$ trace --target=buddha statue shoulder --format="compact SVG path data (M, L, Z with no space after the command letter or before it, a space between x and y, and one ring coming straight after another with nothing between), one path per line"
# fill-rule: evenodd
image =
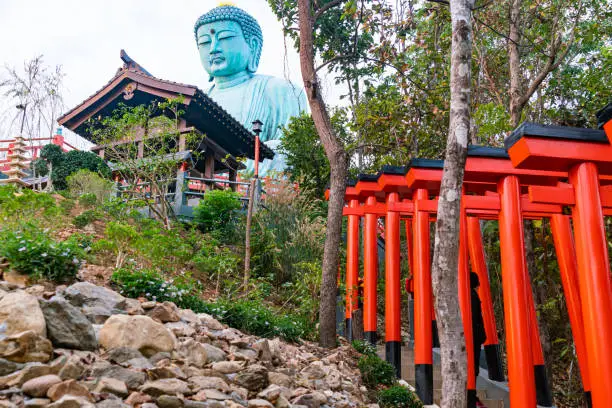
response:
M261 55L263 40L262 31L257 21L242 9L232 6L219 6L201 16L196 22L194 31L202 65L209 75L212 84L207 94L249 130L254 120L263 122L263 130L260 136L262 141L276 151L282 134L280 128L288 124L291 118L307 110L307 103L304 91L284 79L271 76L256 74ZM274 160L266 160L260 167L260 172L263 176L268 170L282 171L285 166L282 155L277 153Z

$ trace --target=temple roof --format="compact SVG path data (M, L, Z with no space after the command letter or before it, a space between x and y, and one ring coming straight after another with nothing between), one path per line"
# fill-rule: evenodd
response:
M247 157L254 160L255 136L219 105L196 86L156 78L134 61L122 50L121 57L124 63L113 78L100 89L81 103L67 112L58 119L59 125L65 126L91 142L88 118L111 115L120 103L130 106L148 104L157 100L162 101L169 98L182 97L184 105L182 118L186 120L188 126L192 126L235 157ZM274 152L262 142L260 160L273 158Z

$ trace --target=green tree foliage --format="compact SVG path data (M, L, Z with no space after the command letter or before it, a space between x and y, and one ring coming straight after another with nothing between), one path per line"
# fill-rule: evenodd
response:
M124 198L130 200L138 200L158 219L163 222L166 229L172 228L171 220L175 218L174 209L172 205L173 195L178 169L186 159L184 151L180 152L180 148L192 149L195 144L201 142L201 137L194 133L181 133L180 122L183 113L184 97L162 101L157 101L147 105L129 106L121 104L108 116L90 122L89 131L92 138L98 145L104 146L106 159L114 165L114 171L126 185L122 189ZM189 153L196 157L197 149Z
M193 221L202 232L212 232L219 239L226 240L232 240L235 236L235 232L240 215L239 211L242 206L239 194L230 190L212 190L206 192L198 205L194 210L194 216Z
M301 188L312 198L321 199L329 182L330 166L319 138L311 116L305 113L300 116L292 118L290 122L283 131L283 136L281 140L281 152L286 155L287 171L292 181L299 182ZM346 117L342 110L336 110L331 119L336 133L342 140L347 140Z
M96 173L86 169L81 169L66 178L68 188L72 196L81 198L84 194L89 194L93 195L95 202L101 204L109 199L113 190L113 182L100 176Z
M103 177L108 178L112 175L110 169L103 159L91 152L74 150L65 153L62 157L59 165L53 166L51 177L55 189L64 190L68 188L67 177L80 170L85 169L99 174Z
M88 170L106 178L110 177L111 173L110 169L103 159L91 152L74 150L67 152L63 152L60 147L54 144L48 144L41 149L40 160L33 162L38 174L46 174L51 173L50 176L53 187L57 190L63 190L68 189L67 178L74 173L80 170Z

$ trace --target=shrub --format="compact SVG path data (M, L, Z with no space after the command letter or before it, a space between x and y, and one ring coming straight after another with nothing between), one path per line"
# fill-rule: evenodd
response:
M237 300L229 299L217 301L217 309L208 311L222 321L230 326L255 335L263 337L271 337L280 336L286 340L295 342L302 338L306 338L310 336L312 331L312 327L302 319L294 315L288 314L285 315L275 312L258 300L251 300L245 299Z
M71 212L75 205L75 201L71 199L66 199L59 201L59 203L58 204L65 214L69 214Z
M96 173L86 169L81 169L67 177L66 181L69 191L76 197L80 197L79 202L83 205L90 206L107 201L110 197L114 187L112 181L103 178ZM81 199L87 194L89 202L88 204L81 202Z
M97 202L97 198L95 194L93 193L86 193L81 195L80 195L78 199L80 205L86 207L91 207L95 206Z
M190 294L194 285L190 288L185 282L179 282L175 283L173 279L167 282L159 271L151 269L138 269L127 267L116 269L110 280L120 288L120 293L128 297L136 298L142 296L148 299L161 302L166 301L172 301L182 308L182 298Z
M228 190L212 190L205 193L199 204L194 210L194 222L202 232L210 232L218 238L224 241L230 241L235 230L239 217L239 210L241 207L240 196L238 193Z
M79 215L74 217L73 220L73 224L78 228L82 228L96 220L98 218L98 214L93 210L89 210L85 211Z
M379 385L390 386L394 384L396 380L394 368L391 364L386 361L384 361L375 355L365 355L358 360L358 367L361 373L364 384L367 388L374 389L378 387Z
M172 301L180 307L190 309L197 313L208 313L232 327L256 335L264 337L281 337L288 341L297 341L301 338L305 338L311 335L313 329L304 320L294 316L278 314L266 306L261 301L243 299L239 300L231 299L222 299L215 302L206 302L198 296L199 285L188 276L173 279L166 281L161 273L155 270L147 269L119 268L112 274L111 281L118 287L121 294L130 297L138 297L143 296L150 300L163 301Z
M47 279L57 282L64 282L69 281L75 277L81 265L85 253L74 240L69 240L62 242L57 242L50 238L46 232L32 225L23 225L18 230L5 231L0 238L4 244L0 247L0 255L7 259L11 268L20 273L29 275L36 279Z
M16 225L23 221L29 221L33 220L42 221L58 221L54 218L60 213L60 209L56 204L55 200L50 194L44 193L38 193L28 189L18 191L16 187L12 186L4 186L0 185L0 226L4 227L8 224L12 224Z
M60 160L54 163L51 169L51 178L53 186L56 190L63 190L68 188L67 177L82 169L86 169L110 178L111 172L106 162L94 153L83 151L74 150L62 154ZM58 160L54 158L53 160Z
M399 385L395 385L387 389L381 390L378 394L378 403L381 408L422 408L423 404L422 403L415 394L406 388Z
M360 340L353 340L352 343L353 348L358 352L365 355L376 355L377 349L376 351L376 346L373 345L366 341Z
M105 232L106 238L100 240L95 243L94 248L97 250L105 251L113 253L116 257L115 267L120 268L122 267L128 256L134 252L138 242L141 237L133 226L127 223L112 221L106 225Z

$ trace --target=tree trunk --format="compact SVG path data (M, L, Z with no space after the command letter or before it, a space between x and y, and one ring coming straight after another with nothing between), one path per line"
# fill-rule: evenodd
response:
M244 269L243 284L244 294L248 293L248 284L250 277L250 269L251 247L251 231L253 208L253 203L255 196L255 191L257 178L253 177L250 183L249 190L249 198L247 210L246 228L245 241L245 252Z
M459 223L460 218L462 187L470 125L470 82L472 40L471 11L475 0L451 0L450 5L452 25L451 72L451 93L450 122L438 208L432 274L436 305L436 315L440 338L442 361L442 408L464 408L466 404L467 363L462 321L459 308L458 289Z
M313 120L330 165L330 189L328 209L326 236L322 266L322 278L319 315L320 329L320 344L324 347L336 347L336 306L337 284L337 270L339 262L339 250L341 242L342 216L348 169L348 156L341 142L334 133L328 113L320 91L314 64L314 56L313 39L314 25L311 0L298 0L299 25L300 37L300 62L302 76Z
M520 37L519 26L520 12L522 0L512 0L510 4L510 14L508 48L509 76L510 76L509 103L510 116L512 127L515 128L519 124L523 108L523 104L521 104L522 95L521 91L520 64L519 45Z

